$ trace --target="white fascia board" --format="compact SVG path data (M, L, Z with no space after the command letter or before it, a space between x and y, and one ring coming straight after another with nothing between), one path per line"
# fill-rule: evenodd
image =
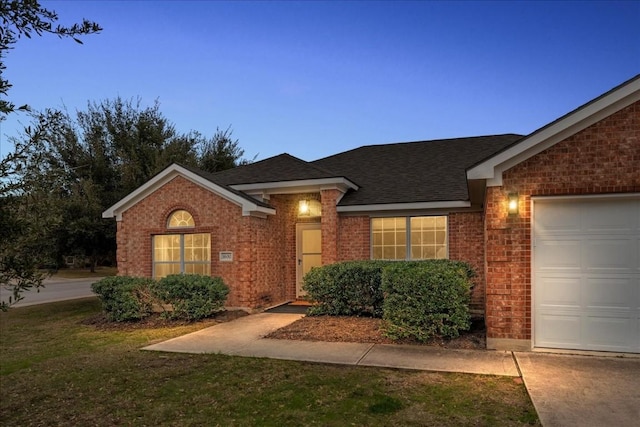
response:
M487 186L502 186L502 173L514 166L524 161L613 114L618 111L640 100L640 78L583 108L555 123L534 133L529 137L523 138L519 143L475 166L467 171L467 179L487 179Z
M234 189L249 194L263 195L268 194L290 194L310 192L317 192L324 189L334 188L339 190L345 192L349 189L357 190L359 187L349 180L343 177L338 177L334 178L312 179L306 180L284 181L248 184L229 185Z
M102 213L103 218L109 218L116 217L117 222L122 219L122 213L176 177L181 176L225 199L242 207L243 216L251 215L254 212L262 214L275 214L275 209L265 207L261 206L246 199L178 165L173 164L138 188Z
M337 212L360 212L383 211L417 210L438 209L466 208L471 207L470 201L442 201L440 202L430 202L408 203L379 204L365 205L339 206L337 208Z

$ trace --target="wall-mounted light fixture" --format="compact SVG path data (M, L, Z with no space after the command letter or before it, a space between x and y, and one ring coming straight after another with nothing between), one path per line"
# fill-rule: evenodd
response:
M510 216L514 216L518 214L518 194L516 193L510 193L508 196L508 213Z
M310 215L310 208L309 201L305 199L306 200L300 200L299 203L299 215L302 216L306 216Z

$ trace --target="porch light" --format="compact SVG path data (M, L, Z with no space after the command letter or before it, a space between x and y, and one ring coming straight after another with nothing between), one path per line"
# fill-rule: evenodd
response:
M508 214L512 216L517 215L518 213L518 194L516 193L510 193L508 196Z
M307 200L300 200L299 203L299 215L304 216L308 215L310 214L310 210L309 201Z

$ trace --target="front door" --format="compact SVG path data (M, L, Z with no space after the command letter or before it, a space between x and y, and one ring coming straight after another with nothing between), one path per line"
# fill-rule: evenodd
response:
M304 297L307 293L302 289L303 279L304 275L314 267L322 266L321 253L321 223L305 223L296 225L297 263L296 297Z

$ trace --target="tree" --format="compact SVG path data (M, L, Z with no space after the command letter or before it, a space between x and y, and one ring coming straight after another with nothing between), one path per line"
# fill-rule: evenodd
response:
M18 175L22 193L22 200L41 204L56 220L46 234L40 237L47 248L53 248L53 254L47 254L49 259L54 258L59 265L64 255L77 255L88 258L93 269L99 262L114 259L116 223L102 218L102 212L140 186L171 163L176 162L190 166L199 166L212 172L226 169L248 162L240 157L244 154L237 141L230 138L231 130L218 131L211 139L197 132L178 134L172 124L162 115L157 100L151 107L142 108L140 100L125 100L117 98L100 102L90 102L86 110L76 112L75 117L64 111L48 110L33 115L33 122L21 139L14 138L15 147L33 147L22 155Z
M33 147L21 146L0 161L0 285L12 289L12 297L7 301L0 301L0 310L6 311L9 306L22 299L22 293L32 288L38 289L42 284L43 276L37 268L42 260L33 253L33 245L46 227L42 228L38 221L29 221L29 210L28 197L20 192L19 184L14 179L28 151L33 151ZM0 0L0 19L3 23L0 27L0 122L8 115L17 110L29 110L26 104L18 107L6 98L12 85L3 75L5 69L4 58L22 36L30 38L34 35L54 34L61 38L70 38L81 44L80 36L99 32L103 29L96 23L84 19L82 23L69 26L54 25L59 18L55 12L42 7L37 0ZM42 220L43 216L39 215L35 219Z
M249 163L250 161L243 159L244 151L239 146L239 140L232 140L232 131L230 127L223 131L217 128L213 137L209 139L202 139L200 143L200 151L198 161L199 168L205 171L212 173L232 168L240 165ZM197 137L202 137L198 133Z

